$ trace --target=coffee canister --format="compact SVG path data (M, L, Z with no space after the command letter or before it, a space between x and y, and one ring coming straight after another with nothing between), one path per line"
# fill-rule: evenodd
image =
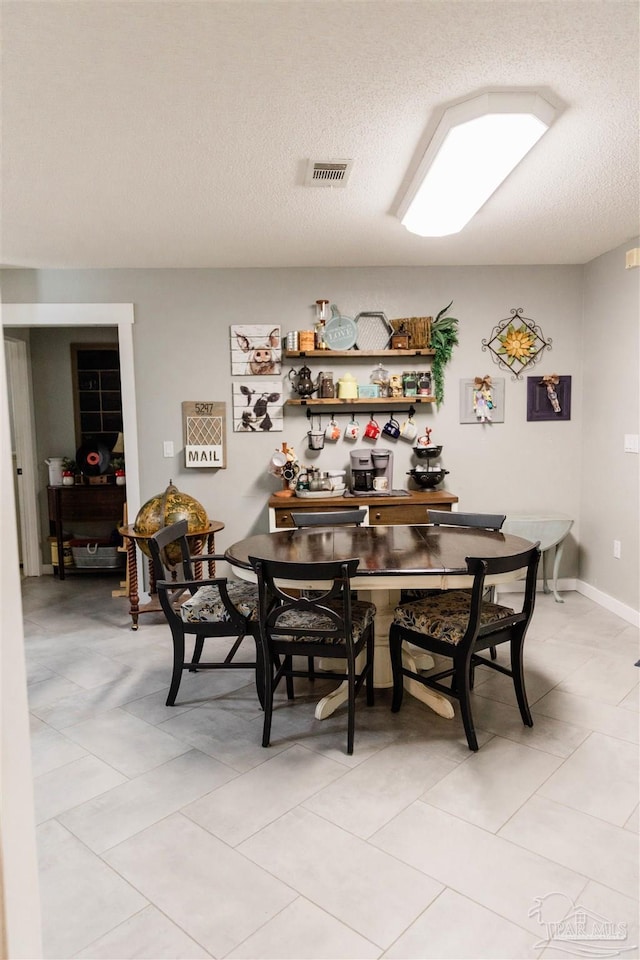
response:
M299 334L297 330L286 333L286 349L289 351L297 351L299 348Z
M313 350L315 347L315 334L314 330L302 330L298 332L299 350L304 351Z

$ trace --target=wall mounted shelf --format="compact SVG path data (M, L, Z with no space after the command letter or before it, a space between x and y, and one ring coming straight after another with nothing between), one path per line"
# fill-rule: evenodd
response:
M333 398L322 398L316 399L312 397L300 399L288 399L284 401L285 406L304 406L309 407L314 406L353 407L362 407L369 408L374 407L391 408L406 407L410 405L435 402L435 396L417 396L407 397L400 397L347 399Z
M425 349L418 349L394 350L390 349L373 351L350 350L344 351L326 349L322 350L284 350L284 357L289 359L304 358L333 359L348 359L355 360L369 358L386 358L391 359L395 357L399 358L406 357L434 357L434 350Z

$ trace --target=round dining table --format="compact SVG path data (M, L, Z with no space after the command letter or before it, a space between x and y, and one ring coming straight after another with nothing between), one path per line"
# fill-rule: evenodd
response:
M256 581L250 558L305 563L322 562L358 558L360 562L351 584L361 599L370 600L376 604L375 633L374 686L391 687L392 681L388 643L388 631L402 589L447 589L469 587L473 581L467 572L466 557L497 557L512 556L530 549L533 543L518 536L474 528L425 525L318 526L250 536L233 544L225 551L224 557L240 578ZM453 705L446 697L408 678L405 682L405 690L445 718L454 717ZM315 713L317 720L331 715L346 698L346 682L318 702ZM402 656L410 670L429 669L433 666L432 657L405 645ZM487 585L495 585L524 576L524 571L487 578ZM307 584L296 581L295 586L300 589L312 589L320 584L315 580Z

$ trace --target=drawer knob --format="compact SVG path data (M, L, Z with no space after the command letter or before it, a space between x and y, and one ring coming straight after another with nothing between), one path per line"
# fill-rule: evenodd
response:
M375 517L377 520L381 519L381 515L379 512L375 514Z

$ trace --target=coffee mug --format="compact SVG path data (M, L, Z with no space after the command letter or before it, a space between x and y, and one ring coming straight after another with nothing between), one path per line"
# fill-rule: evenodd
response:
M307 435L308 437L308 449L313 450L323 450L325 437L324 432L312 431L308 431Z
M344 436L344 440L356 441L359 436L359 422L353 418L345 427Z
M410 416L402 425L400 432L400 437L407 442L413 442L417 435L417 426Z
M326 440L334 442L340 439L341 432L340 428L335 420L331 420L327 426L324 435Z
M389 421L384 425L382 429L382 433L394 439L398 438L400 434L400 426L398 422L395 418L391 417Z
M385 476L377 476L373 478L373 489L378 492L388 491L389 487L389 479Z
M287 462L287 457L285 453L277 451L271 457L269 465L269 472L280 477L282 469Z
M364 437L375 440L380 434L380 428L377 422L372 418L371 418L364 430Z

